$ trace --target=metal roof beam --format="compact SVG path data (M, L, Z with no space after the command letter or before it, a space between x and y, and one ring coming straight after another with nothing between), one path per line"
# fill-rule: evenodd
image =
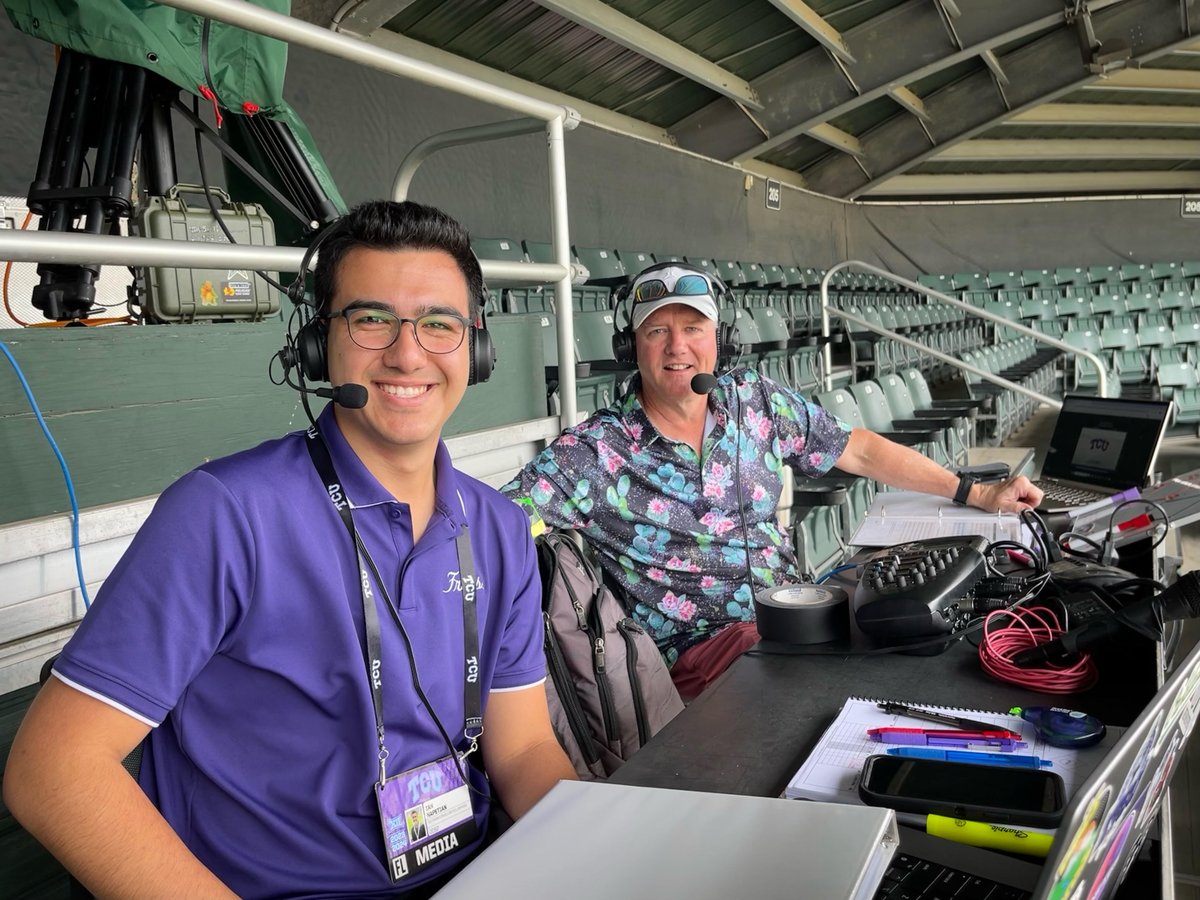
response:
M824 47L845 63L855 63L854 58L847 47L840 33L810 7L799 0L770 0L771 4Z
M334 31L365 39L385 24L393 19L414 3L417 0L347 0L334 15L330 26Z
M1007 85L1009 80L993 50L988 49L983 51L980 55L982 60L992 73L1000 85Z
M1134 126L1143 127L1200 126L1200 108L1180 106L1150 106L1123 104L1065 103L1044 103L1017 114L1006 120L1005 124L1022 125L1051 125L1055 126L1090 125Z
M864 153L862 146L855 136L826 123L814 127L810 132L811 137L833 148L856 157L862 157Z
M1087 90L1126 91L1136 91L1146 93L1192 93L1200 90L1200 71L1188 70L1140 68L1142 69L1124 69L1085 86Z
M923 102L918 95L906 87L902 86L896 86L888 89L887 93L898 104L912 114L927 122L929 117Z
M720 159L741 161L765 153L801 135L811 128L888 94L896 88L1010 43L1064 23L1064 12L1045 0L955 0L962 14L955 22L955 30L964 47L958 50L948 36L940 7L925 0L909 0L841 34L856 63L848 69L853 85L824 48L815 47L753 81L766 109L758 119L773 137L767 139L729 102L718 99L670 128L682 147ZM1092 11L1112 5L1118 0L1091 0ZM1080 59L1076 45L1070 58Z
M983 67L923 99L932 121L925 129L909 116L896 115L859 137L867 156L857 161L833 155L800 172L814 191L851 200L873 191L875 187L957 143L974 137L1010 117L1006 102L1015 110L1022 110L1073 91L1094 78L1085 70L1075 29L1064 27L1050 32L1003 57L1003 66L1011 81L1002 97L989 71ZM1094 29L1102 40L1112 33L1130 37L1134 58L1154 57L1193 37L1184 32L1175 0L1126 0L1093 14ZM1199 6L1200 0L1186 0Z
M1149 191L1191 191L1200 189L1200 171L1186 171L998 173L974 175L946 174L942 175L928 174L899 175L882 182L872 191L873 197L901 197L1026 195L1080 193L1103 193Z
M976 139L959 143L944 150L937 155L937 161L967 160L976 161L1035 160L1188 160L1200 158L1200 140L1167 139Z
M749 83L705 58L664 37L658 32L617 11L599 0L535 0L538 4L568 19L719 93L732 100L757 110L762 108L758 93Z
M382 28L373 33L368 43L408 58L429 64L465 77L486 81L498 87L555 105L570 105L579 113L583 122L608 130L667 145L673 145L673 139L665 130L645 122L581 100L518 77L503 73L482 64Z

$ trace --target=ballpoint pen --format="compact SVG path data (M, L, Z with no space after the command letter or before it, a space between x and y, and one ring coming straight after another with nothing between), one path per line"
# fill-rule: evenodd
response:
M994 734L990 735L968 732L951 732L923 731L915 729L878 729L879 733L869 733L868 738L873 741L897 745L933 746L963 748L982 745L989 749L1001 752L1009 752L1026 747L1026 742Z
M984 732L1006 731L1008 736L1013 739L1019 739L1021 734L1000 727L994 724L936 712L893 701L883 701L877 705L886 713L903 715L912 718L955 726L959 729Z
M923 759L929 759L990 765L1031 768L1049 767L1053 765L1052 761L1031 755L978 752L928 747L896 747L888 749L887 754L895 756Z

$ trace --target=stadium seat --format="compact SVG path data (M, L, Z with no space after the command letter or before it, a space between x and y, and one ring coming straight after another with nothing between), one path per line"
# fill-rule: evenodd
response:
M1161 399L1172 399L1177 391L1200 387L1200 378L1194 365L1186 362L1161 364L1156 375L1156 381Z

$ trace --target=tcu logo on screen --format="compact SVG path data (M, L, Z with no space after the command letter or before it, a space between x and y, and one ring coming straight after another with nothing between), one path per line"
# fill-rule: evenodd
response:
M1103 438L1094 438L1090 443L1090 449L1097 450L1107 450L1110 445L1108 440Z

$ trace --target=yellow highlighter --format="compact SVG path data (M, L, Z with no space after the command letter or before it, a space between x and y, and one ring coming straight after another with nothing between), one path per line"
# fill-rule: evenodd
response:
M927 816L926 830L928 834L961 843L989 849L993 849L1040 857L1047 857L1055 833L1044 829L983 823L934 814Z

